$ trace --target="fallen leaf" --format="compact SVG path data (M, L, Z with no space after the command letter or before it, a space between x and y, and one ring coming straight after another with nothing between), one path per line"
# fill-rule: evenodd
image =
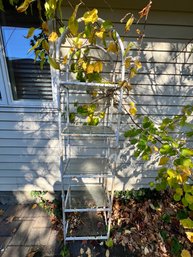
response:
M37 204L33 204L32 206L32 210L33 209L37 208L38 205Z
M86 251L87 257L92 257L92 253L90 248L88 247Z
M184 232L186 233L187 237L192 244L193 242L193 232L188 231Z
M191 257L191 255L189 251L184 249L183 249L181 253L181 257Z
M82 247L80 250L80 254L83 255L84 253L84 249Z
M105 255L105 257L109 257L110 256L110 252L107 248Z
M3 216L4 212L4 210L2 209L0 209L0 216Z
M10 216L6 219L6 223L10 223L13 222L13 221L15 217L16 216Z

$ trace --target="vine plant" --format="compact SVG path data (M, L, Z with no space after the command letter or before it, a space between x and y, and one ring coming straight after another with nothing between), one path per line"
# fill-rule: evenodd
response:
M78 19L78 10L80 6L85 4L81 1L78 5L76 5L73 12L68 21L68 24L64 24L62 17L62 4L66 2L65 0L48 0L44 1L36 0L27 0L23 1L15 0L8 0L13 5L19 4L16 7L17 12L22 13L26 13L34 8L38 9L41 22L39 29L42 31L37 38L34 34L37 28L31 27L26 36L27 39L31 39L31 47L28 52L34 51L35 55L35 61L39 60L41 69L47 61L55 69L61 69L66 67L69 59L71 60L70 65L70 72L75 74L77 80L83 82L91 82L106 83L113 82L104 79L104 72L105 66L102 60L92 54L92 47L102 46L108 56L113 56L109 58L115 59L114 63L117 63L120 52L117 36L112 22L108 20L104 20L103 23L99 22L99 17L98 10L95 8L84 13L83 16ZM112 91L106 91L102 98L99 91L88 90L93 100L91 104L87 104L81 105L76 102L73 106L77 109L70 114L70 122L75 122L77 117L81 117L85 119L85 124L90 125L98 125L100 121L104 119L105 115L105 109L99 110L97 103L101 100L113 97L116 90ZM132 48L140 49L140 43L143 38L143 32L138 29L136 31L136 37L138 37L138 44L131 42L126 45L124 51L125 64L127 71L128 77L126 81L118 81L119 87L123 87L125 91L129 92L132 88L130 84L130 79L134 77L142 66L141 62L139 61L138 57L133 57L131 53ZM69 44L69 51L61 60L56 59L52 51L50 51L50 45L54 46L58 39L65 30L69 30L66 36L66 43ZM136 19L133 14L129 13L120 21L125 23L125 33L129 32L134 22L138 22L145 17L146 20L151 6L151 0L148 5L139 13L139 17ZM129 111L131 115L136 113L135 103L131 102ZM57 20L56 29L54 29L49 26L50 20ZM3 10L3 1L0 0L0 9ZM115 74L116 64L114 66L114 72ZM82 24L79 24L80 19ZM58 18L58 13L60 14Z
M191 123L193 111L193 105L188 105L182 109L181 115L163 119L159 125L156 125L147 115L137 124L133 118L134 126L125 132L125 137L129 139L130 143L134 146L134 156L137 158L141 158L145 161L152 159L157 161L158 170L155 182L151 182L150 185L158 190L164 190L168 189L172 192L174 201L181 203L188 213L188 217L180 220L181 225L186 229L187 236L192 243L193 241L193 221L192 217L193 211L193 184L192 186L193 178L193 149L191 146L191 141L193 134L193 124Z

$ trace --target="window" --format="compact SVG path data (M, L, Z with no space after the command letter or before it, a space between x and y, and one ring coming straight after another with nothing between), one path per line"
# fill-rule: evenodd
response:
M30 39L25 38L30 27L39 27L40 25L38 18L30 17L26 15L22 16L17 14L14 9L9 12L1 15L0 20L1 24L2 24L1 28L2 40L7 67L7 71L9 78L9 83L11 90L12 98L15 102L22 99L25 100L52 100L52 92L51 77L50 68L49 64L45 64L43 69L41 71L39 61L34 62L34 56L33 52L28 53L28 51L31 47L31 43ZM34 36L38 37L41 31L37 29ZM32 38L33 42L35 42L36 38ZM0 95L0 99L2 99L2 92Z
M2 26L3 41L5 50L7 64L12 91L13 97L14 100L25 99L42 99L51 100L52 98L51 78L50 73L50 68L48 64L45 64L43 69L41 71L39 61L34 62L34 56L33 52L27 53L30 48L30 40L25 38L27 34L28 30L27 28L19 27ZM38 33L41 32L37 30L36 35L34 35L38 37Z

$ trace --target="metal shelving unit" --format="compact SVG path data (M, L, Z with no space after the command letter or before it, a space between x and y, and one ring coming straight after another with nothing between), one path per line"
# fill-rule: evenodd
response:
M119 140L120 114L122 106L122 99L123 89L114 81L107 83L93 83L75 81L69 80L70 66L70 59L66 65L65 78L61 78L60 71L55 71L55 76L54 83L57 88L58 116L58 120L60 147L60 168L62 187L63 228L64 234L64 242L71 240L107 240L110 234L111 217L114 189L114 182ZM97 89L101 91L112 90L116 89L119 94L118 109L116 122L116 126L112 127L111 123L112 115L113 99L111 99L107 112L106 119L98 126L79 125L70 123L69 116L71 106L69 98L71 93L76 92L87 92L87 89ZM105 146L100 156L95 156L89 157L85 156L77 157L71 154L71 140L80 140L84 141L85 138L101 139ZM121 50L121 80L125 80L125 61L123 44L117 32L115 31L118 43ZM56 46L56 58L60 59L60 48L67 34L66 30L58 40ZM111 149L111 140L115 141L115 152L112 156ZM104 48L99 47L106 54L110 55ZM100 19L97 21L102 24L103 20ZM65 185L67 181L67 190Z

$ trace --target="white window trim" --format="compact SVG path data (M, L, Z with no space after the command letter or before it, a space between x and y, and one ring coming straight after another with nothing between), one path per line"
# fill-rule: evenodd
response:
M0 77L2 76L4 81L0 82L0 87L2 99L0 99L0 105L6 105L12 107L39 107L52 108L56 108L57 106L57 99L56 95L57 95L56 83L54 83L54 79L53 78L56 73L55 72L51 67L52 94L53 100L46 100L48 101L42 100L34 100L23 99L15 100L14 101L12 92L10 79L7 66L4 48L2 34L1 28L0 31Z
M4 55L3 45L1 39L0 42L0 94L1 92L0 106L3 106L8 104L8 101L6 91L6 80L4 74L5 76L5 71L4 58L3 53Z

